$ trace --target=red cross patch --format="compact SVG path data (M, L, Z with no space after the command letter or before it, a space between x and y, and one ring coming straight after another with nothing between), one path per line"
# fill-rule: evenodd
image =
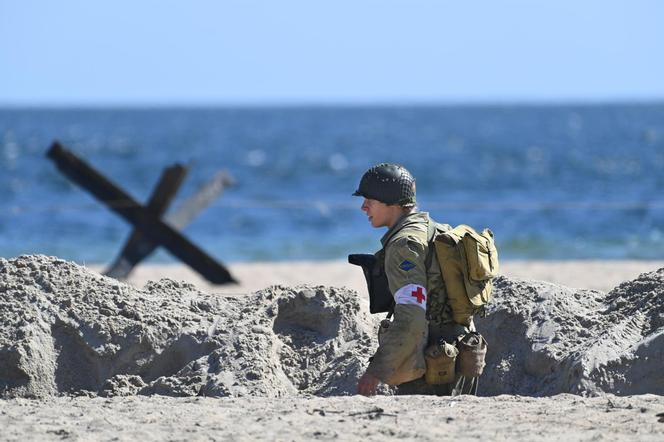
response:
M411 296L417 299L418 304L422 304L422 300L423 302L426 298L425 294L423 292L422 287L418 287L417 290L411 292Z
M427 307L427 293L426 288L420 285L410 283L412 284L407 284L395 292L394 297L397 304L405 304L416 305L426 311Z

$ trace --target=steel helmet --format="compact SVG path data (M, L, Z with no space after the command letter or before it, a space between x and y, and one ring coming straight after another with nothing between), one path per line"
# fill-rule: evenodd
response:
M353 196L361 196L370 199L374 199L389 205L411 206L416 204L416 189L415 180L408 170L399 164L381 163L367 170L362 177L358 188L353 194Z

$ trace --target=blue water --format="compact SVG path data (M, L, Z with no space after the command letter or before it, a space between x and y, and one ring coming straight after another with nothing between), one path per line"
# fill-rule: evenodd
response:
M350 196L366 168L381 161L401 162L416 175L419 206L443 222L493 228L502 258L551 259L579 258L608 259L664 259L664 104L609 105L405 107L349 107L186 109L98 109L70 110L46 109L0 109L0 256L10 257L26 253L43 253L81 262L100 263L112 261L130 232L130 226L60 174L44 154L54 139L58 139L142 202L147 199L163 168L179 161L192 166L174 207L220 169L230 170L237 183L184 230L187 236L216 258L225 261L313 259L343 259L349 253L376 251L383 231L371 228L359 208L361 200ZM154 262L173 259L163 250L151 257Z

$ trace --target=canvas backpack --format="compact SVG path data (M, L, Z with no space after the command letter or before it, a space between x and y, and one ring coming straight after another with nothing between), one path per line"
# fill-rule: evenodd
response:
M498 256L493 233L488 228L479 233L469 226L461 225L451 229L444 225L436 225L436 231L433 237L433 243L445 285L454 321L460 324L468 326L473 316L482 311L492 298L492 278L497 275L499 265Z

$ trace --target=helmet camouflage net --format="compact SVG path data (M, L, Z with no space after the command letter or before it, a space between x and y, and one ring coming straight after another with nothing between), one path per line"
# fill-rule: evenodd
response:
M399 164L381 163L371 168L362 176L359 187L353 194L355 196L362 196L366 198L377 200L389 205L397 205L407 207L416 205L416 189L415 180L408 170Z

